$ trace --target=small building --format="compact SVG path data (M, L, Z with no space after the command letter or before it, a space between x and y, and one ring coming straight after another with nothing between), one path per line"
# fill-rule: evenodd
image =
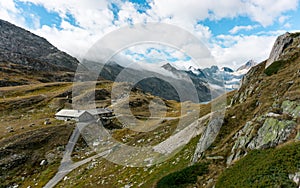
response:
M63 109L61 110L55 114L56 119L61 120L66 120L64 121L73 120L80 122L84 122L94 120L94 116L92 114L85 110L75 110Z
M109 117L113 116L113 111L110 110L106 108L99 108L95 109L87 110L87 112L88 112L96 118L100 118Z

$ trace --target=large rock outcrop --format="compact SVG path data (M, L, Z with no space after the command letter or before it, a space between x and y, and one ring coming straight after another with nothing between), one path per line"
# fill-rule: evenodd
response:
M291 101L287 100L283 101L281 106L282 114L268 113L264 115L254 118L250 121L248 121L242 129L236 133L234 137L233 136L234 143L231 150L231 155L227 159L227 165L228 165L246 155L249 150L259 149L263 149L277 146L287 141L293 133L298 132L294 139L299 140L299 136L300 132L297 128L297 118L300 117L300 103L297 101ZM288 116L290 118L284 118Z
M286 32L288 33L282 34L284 35L279 36L275 42L269 57L266 64L266 68L270 66L273 63L280 60L285 60L288 58L290 58L290 55L287 55L291 50L287 48L299 48L300 50L299 40L300 42L300 37L299 33L293 33L293 34Z
M208 149L215 140L223 124L223 115L217 112L215 112L211 117L211 119L207 126L206 126L205 130L197 144L192 161L192 163L196 163L202 156L204 152Z

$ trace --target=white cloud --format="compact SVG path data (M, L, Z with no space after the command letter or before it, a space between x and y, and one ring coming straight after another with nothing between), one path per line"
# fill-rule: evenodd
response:
M25 18L19 16L20 10L17 9L15 5L14 0L6 0L4 1L0 1L0 18L4 20L8 21L19 26L24 27L26 26L25 22Z
M218 20L224 18L233 18L239 16L247 16L254 21L259 23L264 26L272 25L277 18L281 16L286 12L290 10L296 10L298 6L299 0L267 0L263 1L259 0L213 0L208 1L204 0L187 0L174 3L174 0L153 0L152 7L153 5L153 15L158 15L163 18L173 17L171 19L181 22L189 22L197 20L203 20L208 18Z
M289 16L280 16L278 19L279 23L282 24L286 22L289 18Z
M298 0L284 0L286 1L278 0L263 0L265 1L257 0L248 0L247 2L246 0L247 9L247 13L253 20L258 22L264 26L267 26L272 24L277 18L281 16L286 12L290 10L296 10L298 6L299 2Z
M283 27L287 28L291 28L293 26L289 23L287 23L283 25L285 26Z
M113 12L108 8L111 1L101 0L87 0L83 1L65 0L53 0L49 1L39 0L17 0L26 3L31 3L45 7L50 12L57 12L62 19L59 29L54 26L40 26L39 18L36 14L32 16L34 28L27 28L33 32L48 39L52 44L74 56L80 57L84 55L91 45L107 33L117 29L122 26L128 25L128 22L136 23L153 22L160 22L173 24L189 31L203 41L212 51L219 63L224 63L229 65L234 62L237 64L243 63L250 58L260 61L266 57L271 48L274 38L273 34L244 36L231 37L230 35L226 36L219 36L216 41L209 27L197 23L197 21L206 19L215 20L219 20L223 18L234 18L240 16L247 16L253 21L260 25L265 26L272 25L275 21L287 28L291 26L287 22L288 17L285 13L298 7L299 0L267 0L263 1L259 0L187 0L183 1L165 0L154 0L149 3L152 8L143 13L138 12L133 3L126 1L114 0L120 9L118 14L119 20L114 20ZM14 0L0 1L0 17L11 22L23 27L27 26L23 16L21 10L17 8ZM256 25L238 25L231 29L230 33L235 34L242 30L250 30L260 26ZM72 25L67 18L69 14L76 20L76 26ZM173 53L175 58L179 54Z
M245 26L236 26L229 31L231 34L235 34L242 30L244 30L249 31L254 29L260 26L258 25L249 25Z
M249 60L252 59L259 63L267 59L269 55L271 49L275 41L277 36L257 36L253 35L249 36L233 36L225 35L227 36L222 35L217 37L223 40L225 44L232 44L225 48L220 45L215 44L211 50L212 54L215 58L218 65L221 66L228 66L233 68L237 68L241 65L245 63Z

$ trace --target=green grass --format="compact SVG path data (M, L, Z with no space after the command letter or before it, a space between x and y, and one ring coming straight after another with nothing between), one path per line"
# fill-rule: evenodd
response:
M264 70L266 71L264 71L266 75L270 76L274 74L278 74L277 73L285 63L285 61L279 60L281 61L276 61L272 63L269 67Z
M172 188L172 187L176 188L185 187L189 184L195 184L197 181L197 177L205 174L208 173L208 165L205 163L200 163L184 168L183 170L172 173L164 177L160 180L159 180L157 184L157 188Z
M225 170L219 178L216 185L216 188L231 187L241 187L245 188L250 187L296 187L296 184L289 179L288 175L300 171L300 142L296 143L292 143L275 149L275 148L264 150L256 150L252 151L245 157L240 160L235 164L231 167Z

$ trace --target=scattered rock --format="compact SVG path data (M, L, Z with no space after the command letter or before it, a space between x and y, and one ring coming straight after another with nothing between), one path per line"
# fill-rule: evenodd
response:
M55 161L56 157L57 156L53 153L49 153L44 157L46 157L46 161L49 163L53 163Z
M206 159L211 160L222 160L225 158L222 156L209 156L207 157L206 158Z
M229 165L233 162L235 154L233 152L227 159L226 164Z
M44 124L44 125L48 125L51 124L50 119L45 119Z
M297 185L298 186L300 187L300 172L298 172L294 174L289 174L289 179L295 182Z
M280 115L281 114L272 113L274 112L269 112L267 115L267 117L279 117Z
M281 107L283 109L283 113L288 114L294 117L295 118L300 117L300 104L298 102L294 101L285 100L287 101L283 101Z
M40 164L40 166L44 166L48 164L47 160L42 160Z
M7 127L6 129L8 133L10 133L14 132L14 129L11 127Z
M30 126L28 127L32 127L36 124L32 123L28 125Z

